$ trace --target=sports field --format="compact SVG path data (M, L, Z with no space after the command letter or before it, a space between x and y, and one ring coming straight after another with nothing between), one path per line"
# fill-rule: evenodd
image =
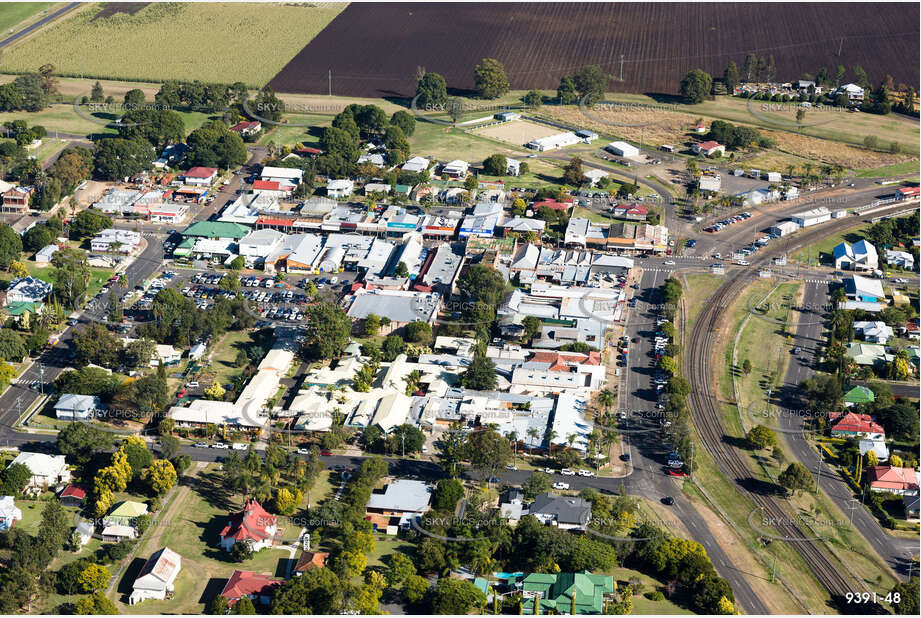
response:
M33 71L46 62L53 64L59 74L120 79L155 80L176 79L226 83L241 82L260 88L346 7L344 3L300 4L200 3L150 3L133 12L112 11L102 4L80 11L4 50L3 65L5 70L14 72Z
M472 131L479 135L517 145L523 145L533 140L561 133L561 129L525 120L512 121L494 124Z

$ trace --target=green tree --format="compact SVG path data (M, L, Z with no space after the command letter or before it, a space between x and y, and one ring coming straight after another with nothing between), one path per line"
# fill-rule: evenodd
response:
M780 485L795 494L798 490L804 490L810 488L813 484L814 480L811 474L805 466L798 462L793 462L782 472L778 478Z
M750 374L752 369L752 365L749 359L745 359L742 364L742 368L743 372L746 376Z
M91 596L84 597L76 602L74 606L74 614L81 615L112 615L119 614L113 602L106 597L100 590Z
M395 587L405 583L408 578L416 574L416 569L412 560L403 553L399 552L393 552L390 556L387 571L385 572L386 580L389 586Z
M108 138L97 141L93 152L93 161L94 171L97 176L109 180L117 180L129 177L143 170L150 168L155 157L155 150L149 142L137 140L128 140L120 138Z
M59 453L64 454L69 462L81 467L91 460L94 453L108 450L112 444L112 434L85 423L69 423L60 430L57 435L57 449Z
M481 264L475 264L467 269L461 276L458 282L458 289L467 296L483 302L494 308L498 307L502 300L505 293L505 281L502 275L494 268Z
M529 341L531 340L540 333L542 324L540 320L533 316L527 316L522 320L522 325L525 330L525 339Z
M572 76L572 81L581 99L588 105L595 103L603 99L606 90L608 77L598 65L591 65L584 67Z
M486 158L483 163L483 173L487 175L496 176L506 176L508 171L507 159L505 155L499 154L493 154Z
M19 259L23 248L23 244L22 239L17 232L13 230L10 226L4 223L0 223L0 269L7 270L14 261Z
M468 367L460 378L461 384L466 388L477 390L491 390L495 389L497 382L495 365L492 360L484 355L477 354L471 361Z
M10 465L0 473L0 489L6 494L17 496L21 494L31 479L32 475L28 467L20 463Z
M556 95L560 104L565 105L575 103L579 98L575 82L571 76L563 76L558 87Z
M428 343L432 338L432 334L433 334L431 325L426 322L420 321L414 321L406 325L405 330L406 340L412 343Z
M473 467L491 478L495 476L498 470L509 464L512 459L512 449L510 443L493 428L472 432L468 439L468 450L470 461Z
M151 490L157 495L163 495L175 485L177 480L177 473L172 463L165 459L159 459L152 462L145 473L145 478Z
M398 110L390 117L390 124L400 128L406 137L411 137L415 131L416 123L415 117L410 113L404 110Z
M732 95L740 80L739 70L735 62L730 61L724 72L724 81L728 94Z
M112 574L104 567L96 564L90 564L79 574L78 581L81 591L89 593L93 593L106 587Z
M747 432L746 438L751 448L760 450L777 445L776 436L772 430L762 425L757 425Z
M377 335L381 327L380 317L376 314L370 313L364 318L364 332L366 336L373 336Z
M546 492L550 490L552 485L552 479L549 474L537 471L531 474L522 486L524 497L528 500L532 500L538 495Z
M699 69L694 69L687 74L681 81L679 92L686 102L694 104L703 102L709 97L712 87L712 79L710 75Z
M509 90L509 83L502 63L495 59L491 58L485 58L474 68L475 80L475 88L481 98L488 99L494 99L506 94Z
M406 580L402 589L404 597L411 603L416 603L422 600L429 589L429 583L427 579L418 575L411 575Z
M440 110L446 104L447 98L446 83L444 77L436 73L425 73L419 81L417 85L416 96L416 108L422 111L431 110Z
M443 577L438 580L433 592L432 603L432 611L436 614L456 614L461 615L469 613L473 609L486 605L486 595L473 585L472 581Z
M573 157L568 164L564 167L562 179L565 184L576 186L580 186L586 182L582 166L582 159L579 157Z
M334 303L324 302L308 306L306 312L309 326L306 336L306 342L301 351L310 358L330 359L340 356L348 342L351 329L351 320L344 310Z
M918 615L919 611L919 589L917 577L913 577L907 582L899 582L890 591L891 604L893 609L893 613L900 615ZM898 594L898 601L894 600Z
M529 107L535 109L540 107L543 101L541 93L535 90L530 90L523 98L523 103Z

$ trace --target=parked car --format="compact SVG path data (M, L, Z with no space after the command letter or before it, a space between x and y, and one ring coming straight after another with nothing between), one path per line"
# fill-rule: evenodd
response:
M566 468L565 468L560 471L561 476L562 475L567 476L575 476L576 472L570 469Z
M206 443L202 442L197 442L193 445L197 448L207 448L210 446Z
M568 483L560 482L556 482L552 484L553 489L562 490L567 490L571 487Z
M212 448L217 449L228 449L229 447L225 444L221 442L217 442L212 445Z
M233 450L242 451L248 450L249 445L246 443L234 443L233 442L232 447Z
M579 476L588 477L592 477L594 476L594 472L589 470L584 469L580 469L578 472Z
M672 496L667 496L662 499L662 502L666 505L672 505L676 502Z

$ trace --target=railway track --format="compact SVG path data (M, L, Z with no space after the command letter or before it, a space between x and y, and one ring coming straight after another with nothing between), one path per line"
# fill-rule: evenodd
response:
M752 268L732 274L711 297L698 318L690 335L684 362L684 370L691 386L689 401L695 424L701 436L704 448L712 455L720 472L735 481L737 489L762 511L765 516L776 522L774 527L799 554L821 584L827 589L835 603L842 609L855 609L854 605L847 606L844 601L846 593L869 592L863 582L856 581L845 573L786 511L781 500L774 496L754 491L745 482L754 478L745 457L740 451L723 440L725 433L717 401L712 391L712 351L722 323L729 307L749 283L753 271L775 256L790 252L821 238L861 224L864 220L854 217L813 229L775 244L772 249L752 259ZM873 607L862 607L860 613L887 613L880 605ZM891 208L892 214L905 206Z

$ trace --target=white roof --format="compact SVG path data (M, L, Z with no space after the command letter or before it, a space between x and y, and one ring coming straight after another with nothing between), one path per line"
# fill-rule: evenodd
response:
M283 178L293 180L300 182L304 174L303 170L296 168L286 168L267 166L262 169L261 178L263 179L274 178Z
M92 410L98 408L100 401L99 397L89 395L69 394L63 394L55 405L55 410L74 410L81 411Z
M181 556L167 547L163 548L152 555L142 568L141 573L145 573L136 579L133 585L133 589L158 590L166 590L173 584L181 569Z
M823 206L813 209L793 214L792 217L802 219L818 217L830 214L829 208Z
M6 520L8 525L12 526L12 521L17 521L22 519L22 511L15 505L13 496L2 496L0 499L0 517Z
M102 534L104 536L112 536L132 538L136 538L136 532L133 527L119 524L112 524L104 527Z
M354 185L353 181L349 179L329 179L327 183L327 190L338 190L353 189Z
M429 164L429 159L417 156L408 160L402 167L402 171L417 173L426 170Z
M593 168L586 171L582 175L588 178L594 180L606 177L610 174L605 171Z
M50 477L58 476L62 470L66 469L66 460L64 455L48 455L43 453L25 452L20 452L10 465L18 463L24 465L29 469L33 476Z
M259 428L264 427L269 420L261 415L246 413L236 404L224 401L215 401L200 399L192 402L188 407L174 406L169 409L168 416L178 422L223 424L236 425L247 427Z
M367 503L367 508L373 508L401 512L422 512L427 510L431 497L432 490L424 482L416 480L398 479L386 486L384 493L372 493Z

